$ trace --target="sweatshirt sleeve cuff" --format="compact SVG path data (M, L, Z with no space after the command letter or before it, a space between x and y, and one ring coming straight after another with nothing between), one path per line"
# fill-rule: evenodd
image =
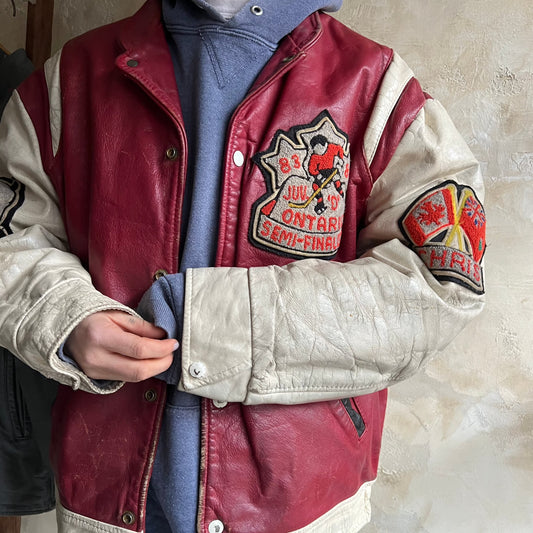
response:
M180 346L174 353L174 358L170 367L165 371L155 377L172 385L177 385L180 379L181 349L182 328L185 286L185 274L180 273L164 276L158 279L143 296L136 311L145 319L166 331L168 338L174 338L180 341Z

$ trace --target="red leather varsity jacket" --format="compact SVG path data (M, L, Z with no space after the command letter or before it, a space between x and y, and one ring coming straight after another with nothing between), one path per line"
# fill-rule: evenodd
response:
M221 205L217 267L189 276L181 388L202 396L202 464L198 532L273 533L355 530L368 520L369 485L376 477L388 386L416 371L424 359L441 350L482 306L484 226L478 165L437 103L427 97L407 67L391 50L358 35L327 15L316 13L303 22L281 44L232 118L228 132ZM60 211L68 257L76 255L104 300L85 288L67 296L61 292L80 267L59 258L50 268L61 280L40 282L33 327L12 307L0 319L20 336L16 342L2 336L2 343L42 372L63 382L54 408L52 453L60 499L60 523L65 531L143 531L147 490L165 401L165 384L156 379L103 391L53 358L58 345L85 314L101 309L135 307L157 272L177 272L179 263L180 215L187 162L187 148L172 64L162 28L159 1L149 0L136 16L76 38L21 88L7 111L25 126L10 136L38 148L34 170ZM218 318L194 301L197 294L214 292L225 281L220 272L249 277L251 317L244 321L248 345L227 353L202 345L202 317L215 322ZM4 225L9 241L29 226L24 209L37 209L28 172L13 164L2 167L4 186L15 193L20 183L26 197L7 204ZM195 376L194 360L205 347L211 358ZM250 348L253 362L228 364ZM38 339L35 321L51 321ZM241 333L220 329L219 335L234 338ZM203 374L218 365L217 380ZM230 301L225 304L230 315L235 305Z

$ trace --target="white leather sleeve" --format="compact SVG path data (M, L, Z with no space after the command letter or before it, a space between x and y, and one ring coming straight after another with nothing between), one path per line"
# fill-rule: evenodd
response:
M376 183L369 199L366 224L359 237L360 258L345 264L312 259L301 260L283 267L193 269L187 272L182 363L183 371L180 389L220 401L234 401L249 404L274 403L294 404L360 395L383 389L414 374L425 361L444 349L450 342L483 307L483 296L453 281L439 281L409 246L399 228L398 221L420 195L447 180L469 187L482 199L483 187L477 162L438 102L429 99L403 137L390 163ZM378 109L374 122L385 119L394 102ZM371 157L372 147L367 145L367 158Z
M0 343L23 361L46 376L67 385L91 392L108 393L120 387L119 382L100 387L72 365L59 359L57 351L72 329L86 316L94 312L107 309L120 309L131 312L123 306L99 293L93 286L89 275L74 255L68 252L67 240L54 189L42 166L38 141L32 122L16 91L7 105L0 123L0 216L10 214L0 220L3 236L0 240ZM59 86L49 87L53 113L59 109ZM58 139L60 124L58 120L52 120L53 139ZM48 64L49 69L57 66L59 55Z

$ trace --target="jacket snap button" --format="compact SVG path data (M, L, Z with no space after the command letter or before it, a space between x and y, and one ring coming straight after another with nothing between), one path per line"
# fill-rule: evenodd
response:
M131 59L127 61L127 65L130 67L137 67L139 63L137 60Z
M234 164L239 167L242 167L244 163L244 154L240 151L238 150L234 152L233 157Z
M283 58L282 63L287 63L295 59L296 55L297 54L289 56Z
M146 401L151 403L156 401L157 399L157 392L152 389L150 389L146 391L145 390L144 397Z
M200 362L195 362L190 365L189 370L190 375L195 378L200 378L204 377L207 373L206 365Z
M123 523L127 525L131 525L135 522L136 518L134 513L130 511L127 511L123 513L122 518Z
M209 524L208 529L209 533L221 533L224 531L224 527L223 523L219 520L214 520Z
M227 406L228 402L223 401L213 400L213 403L216 408L221 409Z
M174 147L170 147L166 150L165 154L167 159L171 160L175 160L177 158L178 154L178 150Z
M169 273L163 269L159 269L154 273L153 278L153 280L156 281L162 277L166 276Z

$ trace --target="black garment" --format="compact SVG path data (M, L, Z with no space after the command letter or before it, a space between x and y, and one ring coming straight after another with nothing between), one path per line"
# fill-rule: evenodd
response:
M24 50L20 49L8 55L0 50L0 116L12 93L15 88L30 75L33 70L33 66L31 62L28 58Z
M53 509L55 505L55 492L52 472L48 461L50 433L50 409L56 394L57 384L45 378L16 359L11 353L0 347L0 515L24 515L41 513ZM0 51L0 116L14 89L34 70L24 50L18 50L11 55L7 55Z
M0 347L0 515L24 515L41 513L53 509L55 505L55 492L52 472L48 461L50 432L50 410L56 393L57 385L25 365L4 349Z

